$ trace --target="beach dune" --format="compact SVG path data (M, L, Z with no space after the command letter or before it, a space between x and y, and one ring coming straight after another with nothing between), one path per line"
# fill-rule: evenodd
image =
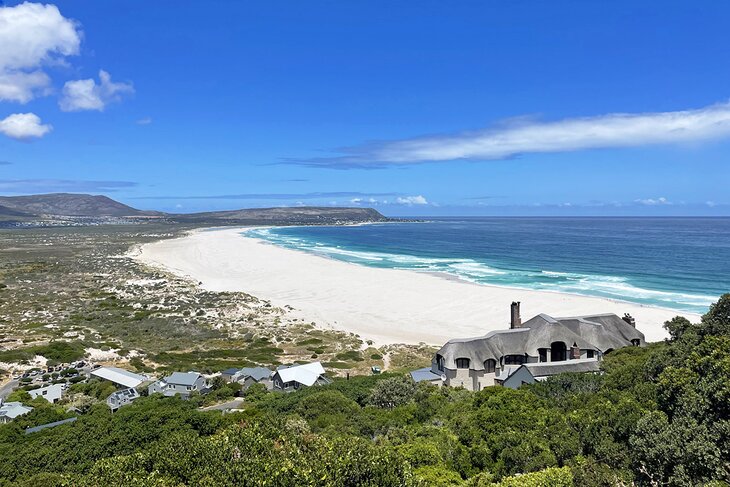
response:
M242 291L280 306L289 305L295 308L294 316L328 327L355 333L378 344L399 343L425 343L439 345L452 338L478 336L491 331L509 327L509 309L511 301L521 301L523 321L539 313L546 313L556 317L606 313L631 314L648 341L657 341L667 336L662 324L680 313L693 321L700 319L697 315L599 298L551 292L479 285L416 271L372 268L334 260L276 246L241 234L245 229L200 230L184 237L145 244L136 257L141 261L199 281L204 289L215 291Z

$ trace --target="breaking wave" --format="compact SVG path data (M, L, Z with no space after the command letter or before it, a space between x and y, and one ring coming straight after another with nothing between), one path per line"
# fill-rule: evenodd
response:
M470 258L426 257L404 254L358 250L330 244L314 239L288 235L265 228L245 231L246 235L264 240L276 245L342 261L374 267L400 269L446 274L459 279L477 284L502 286L576 294L619 300L692 312L704 312L710 304L716 301L716 296L649 289L634 285L626 277L546 270L515 269Z

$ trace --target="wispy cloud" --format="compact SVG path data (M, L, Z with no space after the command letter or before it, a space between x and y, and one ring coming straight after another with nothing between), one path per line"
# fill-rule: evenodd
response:
M657 198L649 198L639 199L635 200L635 203L646 206L672 205L673 203L665 197L659 197Z
M721 103L698 109L669 112L641 113L614 113L590 117L572 118L555 121L541 121L525 117L503 122L489 129L452 135L427 136L393 141L375 142L340 149L338 156L303 159L286 159L284 163L315 167L338 168L380 168L393 165L408 165L427 162L462 160L480 161L509 159L521 154L563 152L600 148L631 147L658 144L677 144L730 136L730 103Z
M351 192L312 192L308 193L254 193L234 194L212 195L182 195L144 196L135 198L136 199L163 200L308 200L326 198L358 198L378 196L395 196L397 193L373 193Z
M135 124L136 123L138 125L148 125L152 123L152 118L150 117L144 117L144 118L136 120Z
M429 203L424 196L420 195L411 196L399 197L395 201L397 204L410 206L417 205L428 205Z
M127 181L95 181L52 179L0 179L0 192L25 194L59 192L113 192L118 190L137 186L138 183Z

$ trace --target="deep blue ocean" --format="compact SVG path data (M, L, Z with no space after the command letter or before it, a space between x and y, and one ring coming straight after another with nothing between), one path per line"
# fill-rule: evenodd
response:
M723 293L730 292L730 218L442 218L420 223L392 223L357 226L268 228L252 230L251 235L275 244L361 265L445 273L475 283L583 294L701 313Z

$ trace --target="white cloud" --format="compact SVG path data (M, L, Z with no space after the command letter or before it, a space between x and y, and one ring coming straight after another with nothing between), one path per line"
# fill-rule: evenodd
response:
M398 204L411 206L414 205L427 205L428 201L421 195L415 196L398 197L395 202Z
M383 204L387 204L387 200L383 200L382 202L374 198L370 197L371 198L354 198L350 199L350 203L352 204L359 205L363 203L371 204L372 205L376 205L381 203Z
M35 113L17 113L11 115L0 121L0 132L9 137L20 140L35 138L40 138L52 130L52 126L48 124L42 124L41 120Z
M671 205L673 204L667 198L663 197L655 198L639 199L635 200L635 203L648 206Z
M401 165L432 161L469 160L491 160L506 159L525 153L542 153L576 151L585 149L627 147L655 144L674 144L730 136L730 103L722 103L699 109L669 112L628 114L624 113L613 113L591 117L575 118L544 122L524 118L505 122L491 129L448 136L431 136L362 145L341 150L343 156L302 160L289 160L290 163L321 167L379 167L387 165Z
M0 74L0 101L10 101L26 103L39 94L48 94L51 79L40 69L46 65L63 63L64 57L78 54L81 40L81 33L75 22L62 16L56 6L28 2L12 7L0 7Z
M136 121L136 124L141 125L148 125L152 123L152 118L150 117L145 117Z
M60 110L67 111L75 111L92 110L103 111L107 104L121 100L122 95L134 93L134 89L131 84L119 82L119 83L112 82L110 74L103 70L99 70L100 83L98 85L94 79L85 79L66 82L63 88L63 96L59 102Z

